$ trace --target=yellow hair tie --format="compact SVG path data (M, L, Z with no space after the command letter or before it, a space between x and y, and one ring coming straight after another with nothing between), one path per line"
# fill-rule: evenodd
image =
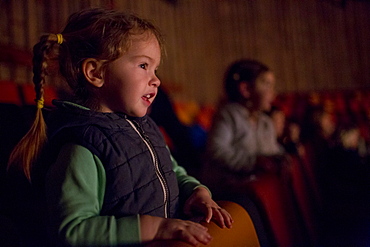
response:
M57 39L57 43L60 44L62 44L64 40L63 41L63 37L62 34L56 34Z
M40 98L42 99L34 100L36 101L36 105L38 109L42 109L44 106L44 98Z

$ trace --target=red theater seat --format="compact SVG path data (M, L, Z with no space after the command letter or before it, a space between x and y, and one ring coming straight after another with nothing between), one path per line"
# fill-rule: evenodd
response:
M254 181L250 182L248 189L250 195L254 198L258 205L264 212L276 242L276 246L292 247L297 246L301 243L300 229L296 222L296 212L290 196L281 179L276 174L262 174Z
M35 105L35 96L34 85L32 84L25 84L21 85L21 90L23 97L23 101L24 105ZM56 90L52 87L48 86L44 86L44 94L45 106L52 106L52 100L58 98Z
M0 102L3 103L19 105L23 104L22 103L21 97L20 97L18 85L14 82L8 81L0 81Z
M291 183L295 201L297 204L299 210L299 214L302 218L307 235L311 245L316 247L319 242L318 229L318 217L314 198L312 197L314 196L310 191L308 180L308 178L305 173L304 165L302 161L299 157L291 157Z

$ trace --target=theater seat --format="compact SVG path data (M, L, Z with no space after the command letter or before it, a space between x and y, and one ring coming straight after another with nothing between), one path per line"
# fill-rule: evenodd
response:
M18 86L15 82L7 81L0 81L0 103L12 104L20 106L22 103L22 101L19 92Z
M299 157L291 156L291 183L295 201L298 207L300 215L302 218L308 239L308 240L312 246L317 246L319 242L318 227L318 213L315 209L315 201L313 195L310 191L308 180L305 173L303 161Z
M297 213L289 191L283 183L281 178L275 174L259 174L256 179L250 182L247 189L249 194L255 200L258 207L261 208L274 237L276 246L288 247L301 246L302 240L301 230L299 227L297 220Z
M35 96L34 85L29 83L30 84L22 84L21 87L20 85L22 94L23 100L23 104L27 106L30 105L35 105ZM52 87L48 86L44 86L44 94L45 106L52 106L52 100L58 98L56 90Z

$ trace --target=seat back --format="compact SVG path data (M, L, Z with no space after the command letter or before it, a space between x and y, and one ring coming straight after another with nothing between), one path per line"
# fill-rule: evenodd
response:
M250 182L247 189L251 197L255 200L258 207L262 209L264 215L274 237L275 243L278 246L290 247L297 246L297 243L301 243L301 230L297 222L297 212L289 191L283 183L281 178L275 174L259 174L256 179Z
M34 85L32 84L23 84L20 86L23 99L23 104L27 106L28 105L35 105L35 96ZM48 86L45 85L44 88L44 97L45 103L44 101L45 106L52 106L52 100L58 98L57 93L55 90L55 88Z
M22 103L21 97L20 97L18 85L16 83L9 81L0 81L0 103L12 104L17 105L21 105Z
M318 213L315 206L315 201L309 187L308 178L306 177L304 165L302 160L298 157L291 157L291 182L293 193L294 198L299 210L299 215L301 216L308 239L312 246L316 246L319 242L318 227Z

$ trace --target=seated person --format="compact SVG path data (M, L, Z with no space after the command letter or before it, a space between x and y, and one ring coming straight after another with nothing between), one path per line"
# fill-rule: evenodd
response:
M259 172L269 172L276 173L280 172L284 152L282 147L278 144L274 125L270 117L263 112L270 110L275 94L275 79L274 74L266 65L254 60L240 60L232 64L226 72L224 84L226 96L225 100L221 102L220 107L217 111L213 120L213 124L208 134L207 144L205 157L207 157L203 171L202 178L204 183L211 188L215 196L237 202L244 206L251 215L261 242L264 234L264 230L255 205L246 194L245 184L253 180L255 174Z

